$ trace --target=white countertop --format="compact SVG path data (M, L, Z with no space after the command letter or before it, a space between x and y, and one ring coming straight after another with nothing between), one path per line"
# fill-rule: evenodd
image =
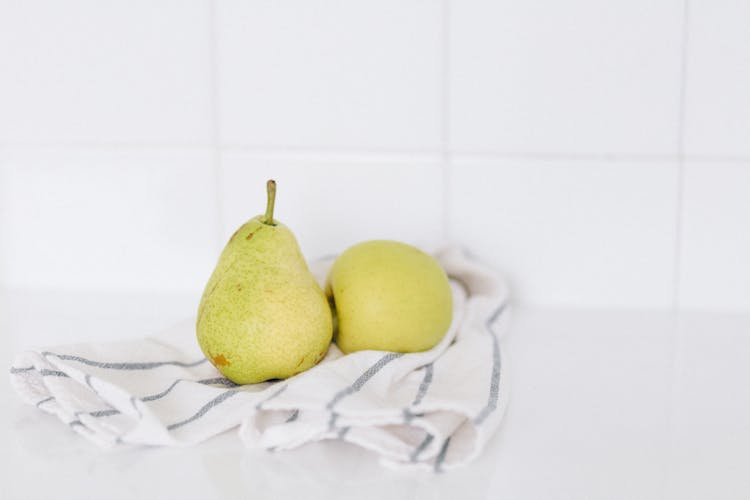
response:
M616 311L516 309L513 331L506 345L510 356L511 399L505 422L480 459L464 469L440 475L399 473L380 467L372 455L343 442L316 443L291 452L270 453L245 450L233 430L192 448L175 449L155 448L102 452L51 416L24 404L13 394L6 375L0 383L0 394L4 403L1 431L0 498L201 498L342 498L435 498L580 499L725 499L750 497L750 389L750 315ZM58 293L0 293L0 360L8 367L14 351L35 344L132 337L148 334L192 313L194 298L181 296L105 295Z

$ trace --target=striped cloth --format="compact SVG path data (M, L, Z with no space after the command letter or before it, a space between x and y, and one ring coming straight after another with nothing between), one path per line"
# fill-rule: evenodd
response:
M507 285L494 271L474 262L458 249L447 248L436 255L450 276L454 299L454 319L451 328L439 345L427 352L406 354L367 350L344 356L333 344L322 362L308 371L286 380L239 386L226 379L200 354L191 321L160 335L130 342L81 344L27 351L17 356L10 370L13 386L24 401L58 417L66 426L103 447L134 445L191 445L238 426L240 439L249 447L280 451L323 439L342 439L376 452L387 466L429 468L438 472L464 464L477 457L500 423L507 403L508 381L502 342L509 320ZM330 266L330 260L311 265L314 274L321 280Z

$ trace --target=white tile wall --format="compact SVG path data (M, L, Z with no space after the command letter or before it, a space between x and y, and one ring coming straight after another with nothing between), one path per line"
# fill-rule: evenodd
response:
M690 0L686 91L687 105L685 139L688 154L750 157L750 55L750 30L747 23L750 18L750 3L745 0Z
M233 0L217 2L219 77L222 141L230 144L323 148L417 149L438 149L440 138L440 65L441 33L440 2L432 0L335 1L329 2L299 0L283 2L263 1L249 2Z
M584 304L608 307L670 307L673 297L677 165L673 163L644 163L589 161L491 160L456 160L451 175L450 212L450 231L454 239L469 246L481 257L504 271L512 281L516 294L526 302L567 306Z
M395 238L430 247L449 239L463 244L510 274L519 301L544 305L750 309L750 263L747 243L750 106L750 42L744 24L747 2L692 0L601 2L574 0L565 3L465 0L250 2L205 0L111 3L74 0L62 6L48 0L0 3L0 286L200 292L220 248L235 226L263 210L265 179L279 180L278 217L294 229L308 258L336 252L363 238Z
M211 130L210 91L210 76L207 71L210 49L209 1L205 0L179 0L119 2L32 0L27 2L1 2L0 11L0 142L69 144L74 143L143 143L208 144Z
M156 151L152 152L66 150L20 150L4 154L0 160L0 266L7 285L25 287L119 290L188 291L201 290L212 269L216 253L216 185L209 152Z
M746 163L726 164L711 162L688 162L685 172L684 215L682 246L680 289L680 303L686 307L709 307L713 309L739 309L750 310L750 266L748 262L750 254L750 161Z
M451 3L450 86L451 146L462 151L664 154L677 152L678 134L682 0L601 2L590 0L569 0L565 2L502 0L462 0Z

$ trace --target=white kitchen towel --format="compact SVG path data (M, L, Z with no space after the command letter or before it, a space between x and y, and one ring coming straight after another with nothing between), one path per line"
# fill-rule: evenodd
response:
M449 331L439 345L426 352L405 354L377 351L362 351L344 356L333 343L324 359L312 369L285 380L238 386L225 378L203 357L195 337L192 320L158 336L128 342L79 344L27 351L17 356L10 370L13 386L25 401L58 417L69 427L103 447L131 445L190 445L240 425L240 437L248 447L282 450L325 439L342 439L376 452L387 466L429 468L438 472L467 463L476 458L501 422L508 399L508 374L502 339L509 328L508 287L496 272L473 261L458 249L448 248L436 254L451 279L454 301L454 318ZM312 264L310 268L321 282L332 262L328 260Z

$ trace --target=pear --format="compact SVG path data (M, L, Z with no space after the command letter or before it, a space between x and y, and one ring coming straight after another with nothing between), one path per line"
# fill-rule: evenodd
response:
M416 352L430 349L441 340L449 328L452 318L452 294L446 273L433 257L410 245L393 241L368 241L350 247L337 258L329 273L326 284L326 295L334 305L337 323L335 342L344 353L362 350L378 350L400 352Z
M273 217L276 183L270 179L267 184L268 201L266 213L249 220L234 233L224 249L203 293L197 316L196 329L198 342L204 354L221 373L238 384L249 384L274 379L287 378L310 368L324 357L332 338L332 314L324 293L310 272L292 232Z

